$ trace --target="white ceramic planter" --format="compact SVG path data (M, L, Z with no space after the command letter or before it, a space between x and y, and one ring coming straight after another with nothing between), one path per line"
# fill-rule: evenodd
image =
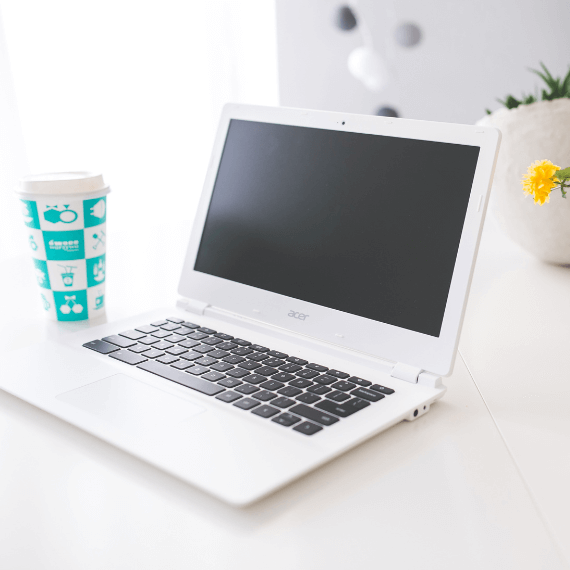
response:
M540 206L536 205L531 196L525 196L520 182L529 165L537 160L548 159L562 168L570 166L570 98L551 101L543 101L527 105L522 105L513 110L501 109L479 121L478 124L495 126L502 131L502 140L493 185L492 209L504 232L517 243L543 261L556 264L570 264L570 193L566 199L562 198L560 190L554 190L550 196L550 202Z

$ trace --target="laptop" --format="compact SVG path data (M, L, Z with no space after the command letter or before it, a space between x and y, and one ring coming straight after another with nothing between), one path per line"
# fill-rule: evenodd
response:
M247 506L396 423L420 419L445 392L442 377L451 374L500 140L500 132L493 128L296 109L227 105L223 111L179 283L177 305L94 327L25 350L2 363L1 388L233 505Z

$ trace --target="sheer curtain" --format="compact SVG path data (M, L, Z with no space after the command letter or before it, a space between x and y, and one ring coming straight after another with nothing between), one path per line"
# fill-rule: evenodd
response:
M175 217L191 221L201 187L221 106L227 101L277 105L277 66L274 3L269 0L211 0L207 2L164 0L160 3L106 0L91 3L72 0L0 0L4 36L0 38L0 113L1 127L0 172L11 168L9 175L0 178L0 257L7 257L25 251L17 204L11 191L16 178L27 172L89 169L102 171L113 190L113 219L127 218L141 226Z

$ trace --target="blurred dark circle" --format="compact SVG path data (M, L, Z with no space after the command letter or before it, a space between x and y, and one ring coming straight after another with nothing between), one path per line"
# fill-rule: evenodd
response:
M412 47L420 43L421 37L421 32L420 28L416 25L412 23L405 23L398 26L395 31L395 37L396 41L400 46L407 47Z
M379 108L378 108L375 114L379 116L398 118L399 116L398 112L393 108L388 106L383 106Z
M351 30L357 26L357 21L355 16L352 10L349 6L343 6L337 9L335 17L335 24L338 28L342 30L347 31Z

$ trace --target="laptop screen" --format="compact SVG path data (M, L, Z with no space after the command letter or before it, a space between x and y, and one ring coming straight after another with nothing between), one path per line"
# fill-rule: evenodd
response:
M480 147L232 119L230 123L194 268L196 271L436 337L440 332Z

